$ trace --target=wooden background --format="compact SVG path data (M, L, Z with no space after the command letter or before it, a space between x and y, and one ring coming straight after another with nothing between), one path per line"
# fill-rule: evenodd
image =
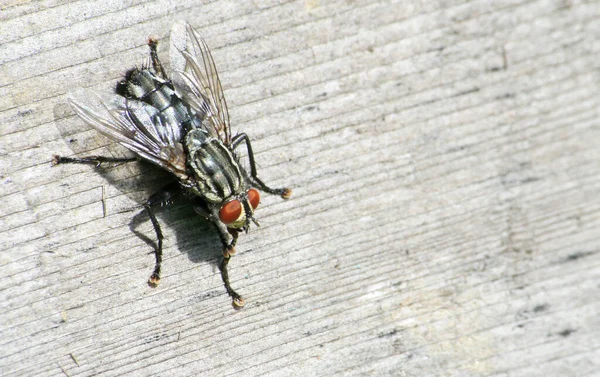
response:
M126 1L2 0L0 14L0 369L1 376L336 376L600 376L600 59L600 5L598 1L556 0L340 1ZM145 61L147 36L154 35L166 42L173 22L186 19L203 34L214 53L229 104L234 130L251 135L263 179L274 185L288 185L295 190L291 201L265 196L257 214L262 226L241 237L230 271L234 285L249 302L244 310L234 311L218 274L219 241L210 227L181 202L158 214L166 234L164 278L156 290L145 285L153 265L153 229L138 205L141 198L160 184L148 166L97 169L87 166L50 166L51 155L122 154L124 149L111 144L72 114L64 94L80 85L108 91L127 69Z

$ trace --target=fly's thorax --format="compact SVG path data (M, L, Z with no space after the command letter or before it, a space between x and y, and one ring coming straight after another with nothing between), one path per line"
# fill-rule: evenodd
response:
M187 158L187 164L191 175L196 179L196 185L190 188L193 192L205 198L209 203L218 204L223 203L233 197L237 197L244 192L244 181L242 173L238 163L230 150L223 143L220 139L209 136L203 129L193 129L185 136L185 145L188 153Z

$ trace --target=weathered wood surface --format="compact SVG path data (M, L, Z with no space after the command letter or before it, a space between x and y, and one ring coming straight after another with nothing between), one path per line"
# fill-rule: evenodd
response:
M165 376L169 375L244 376L374 375L383 376L584 376L600 374L600 122L600 5L598 1L330 1L180 2L102 1L87 2L3 0L0 12L0 374L4 376ZM125 70L145 60L145 39L151 34L167 41L171 23L186 18L207 38L220 70L235 130L247 132L252 138L264 181L295 188L291 201L266 196L257 215L263 226L241 237L230 271L234 284L249 302L244 310L234 311L222 286L216 265L221 252L212 229L182 204L159 214L166 234L163 284L154 290L145 284L153 266L151 226L139 209L140 189L148 172L131 166L99 171L87 166L49 166L52 154L122 153L76 117L66 104L65 92L80 85L108 90Z

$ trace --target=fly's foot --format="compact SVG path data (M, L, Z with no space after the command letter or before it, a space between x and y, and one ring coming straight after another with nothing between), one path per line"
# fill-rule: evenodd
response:
M237 295L234 297L232 299L232 306L237 310L242 309L245 305L245 301L241 296Z
M152 274L148 280L148 285L153 288L158 286L160 282L160 275L156 272Z
M282 189L280 194L283 199L288 199L290 198L292 194L292 190L289 188L284 188Z

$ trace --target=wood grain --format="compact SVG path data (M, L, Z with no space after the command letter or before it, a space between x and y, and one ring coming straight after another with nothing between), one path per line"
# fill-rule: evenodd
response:
M47 1L3 1L0 13L0 373L4 376L311 376L592 376L600 371L600 200L600 63L600 5L598 1L443 1L439 2L371 1L161 1ZM66 104L65 93L81 85L109 91L126 69L144 62L148 35L167 41L172 23L186 19L201 32L213 50L229 104L234 131L250 134L263 181L295 189L291 201L265 196L257 215L262 226L239 238L238 254L229 265L232 283L249 303L243 311L233 310L218 274L219 242L212 229L181 202L159 213L166 237L163 281L155 290L145 284L153 265L153 231L138 202L161 183L147 166L99 169L83 166L50 166L51 155L125 154L78 119Z

